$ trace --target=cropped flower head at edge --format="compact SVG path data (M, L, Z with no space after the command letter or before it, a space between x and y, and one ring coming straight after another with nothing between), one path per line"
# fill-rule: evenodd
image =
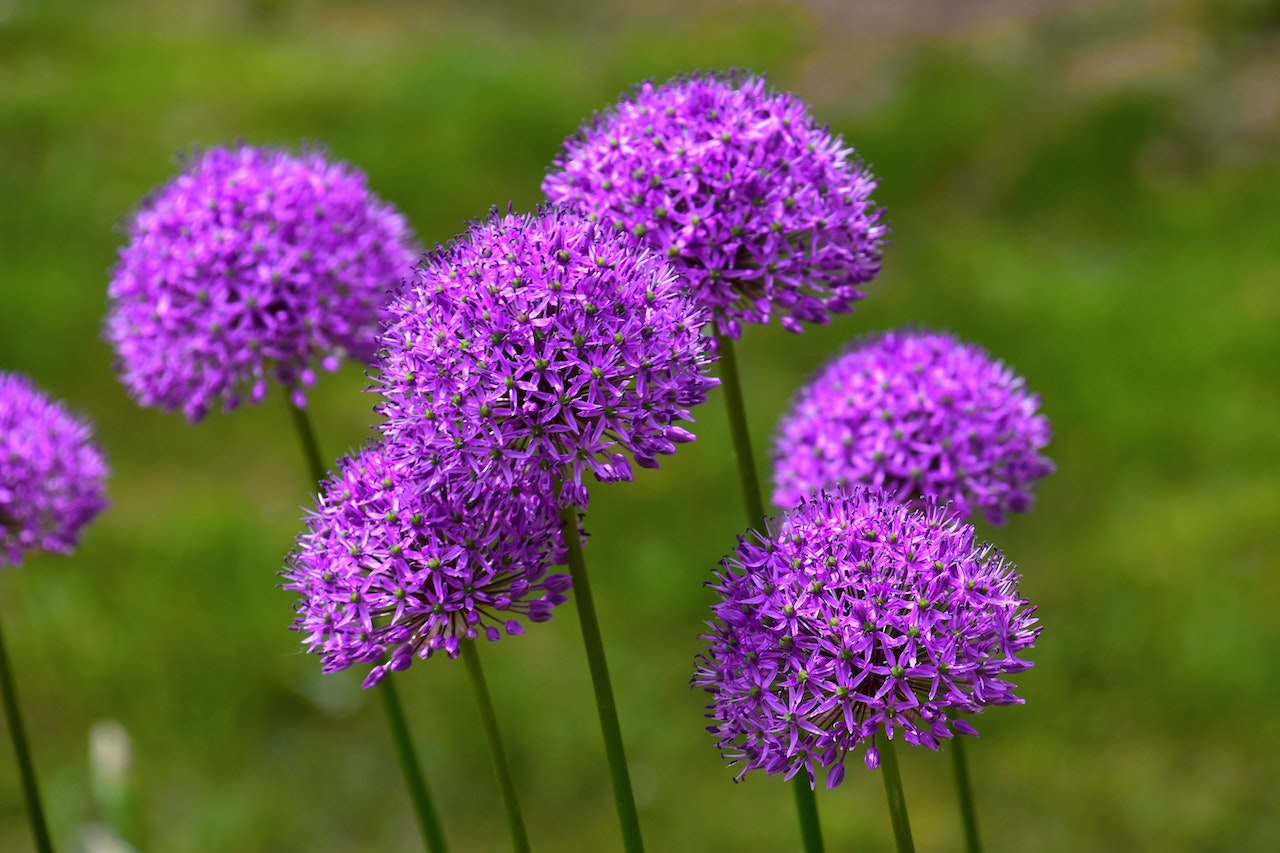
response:
M69 555L77 545L82 528L107 506L103 484L109 472L101 451L92 440L90 425L41 392L23 375L0 371L0 566L20 566L25 553L42 551Z
M587 506L586 472L605 482L632 479L631 461L648 468L694 436L678 425L719 381L705 374L713 360L710 338L701 333L707 314L684 294L679 276L656 255L571 212L547 207L530 216L494 211L454 241L424 258L415 279L393 301L378 360L383 432L395 447L410 448L428 466L456 456L482 468L496 462L515 471L533 470L539 489L557 494L562 505Z
M337 473L327 480L283 573L285 589L300 593L294 629L302 632L309 650L322 656L324 672L341 671L356 663L375 663L363 685L376 685L388 672L407 668L415 657L426 659L438 651L457 657L460 643L484 637L491 641L525 631L520 619L538 623L550 619L552 608L566 601L571 578L549 570L566 559L558 514L552 500L533 489L475 476L471 470L439 469L424 479L380 442L339 460Z
M829 767L828 788L841 783L846 755L865 743L864 762L874 769L880 760L873 739L878 732L933 749L956 733L977 734L957 713L978 713L988 706L1021 703L1007 677L1032 666L1020 656L1040 634L1033 607L1018 595L1016 571L994 547L976 542L974 528L931 499L914 510L880 491L859 488L825 493L770 521L766 532L748 531L710 585L719 596L705 639L710 647L697 663L693 683L710 692L709 727L729 765L741 765L737 780L754 768L791 777L804 770L813 784L816 766Z
M813 492L858 483L895 493L904 500L933 495L967 518L981 511L992 524L1003 524L1008 513L1031 509L1034 481L1054 471L1054 464L1040 452L1051 440L1049 420L1037 411L1040 397L1027 391L1024 380L978 345L963 342L950 335L917 328L873 334L858 340L820 370L800 389L778 427L774 442L775 503L782 507L796 506Z
M849 313L864 295L859 288L879 273L882 246L887 230L870 196L877 182L842 140L812 118L806 105L792 94L769 91L764 77L733 71L726 74L692 74L657 85L647 81L591 120L565 142L542 186L550 202L568 205L662 254L687 280L696 300L713 311L722 333L739 338L742 322L765 323L776 313L785 329L800 332L802 322L827 323L833 313Z
M342 358L371 359L382 309L390 293L410 272L418 253L404 217L367 191L364 174L313 149L295 156L283 149L239 145L198 151L178 176L152 193L134 214L110 286L104 337L114 347L120 379L140 405L182 410L191 422L199 421L219 400L226 411L237 407L246 393L251 404L262 400L272 377L291 391L295 405L305 405L304 387L314 383L317 369L336 370Z

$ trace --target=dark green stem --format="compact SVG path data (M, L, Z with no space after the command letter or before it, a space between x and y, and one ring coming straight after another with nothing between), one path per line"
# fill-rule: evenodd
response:
M758 528L763 522L765 512L750 437L733 339L721 333L717 327L716 333L719 356L721 386L724 392L731 435L739 473L741 491L744 499L748 528ZM810 784L807 773L800 773L793 778L792 784L805 853L822 853L824 847L814 791Z
M876 740L881 759L881 770L897 849L898 853L914 853L914 848L896 752L893 743L882 732L877 734Z
M475 641L463 640L461 644L461 656L464 660L480 711L482 725L488 742L491 760L511 832L513 849L519 853L528 853L530 848L526 830L510 769L502 742L494 709Z
M794 777L791 783L801 828L804 850L808 853L822 853L824 847L814 791L810 783L807 772L801 772Z
M752 449L742 390L737 364L734 340L716 330L719 358L719 372L725 399L732 441L739 472L740 484L747 516L748 527L755 528L762 524L765 512L755 461Z
M15 753L19 766L22 786L27 806L28 817L39 853L52 853L53 849L40 799L34 766L28 749L26 737L21 718L15 684L9 665L2 635L0 631L0 688L12 738Z
M965 840L967 853L981 853L981 844L977 824L976 812L963 744L964 736L958 735L951 739L950 743Z
M288 400L288 407L303 454L311 476L317 485L326 478L326 468L323 462L311 421L305 409L297 407L290 396ZM290 389L285 388L286 394Z
M566 547L575 600L588 661L620 825L625 850L629 853L641 853L644 848L623 743L596 613L591 593L578 530L577 507L560 507L560 516Z
M392 679L393 673L388 673L376 688L382 695L387 716L406 785L417 817L426 848L434 853L444 853L447 849L440 821L417 759L409 733L403 709Z
M421 830L426 847L434 853L444 853L446 849L442 828L411 740L402 706L392 682L393 673L388 673L379 685L405 781ZM326 478L325 469L310 419L305 410L295 405L290 396L288 406L310 474L317 485Z

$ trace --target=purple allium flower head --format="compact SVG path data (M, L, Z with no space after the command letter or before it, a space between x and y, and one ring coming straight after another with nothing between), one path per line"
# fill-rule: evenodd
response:
M342 163L331 163L315 150L295 156L284 150L242 146L210 149L196 155L182 174L154 192L135 213L110 286L105 336L115 349L120 377L139 404L181 410L195 423L220 399L225 410L235 409L246 390L252 403L264 397L270 375L291 391L296 405L306 404L301 388L314 383L316 364L331 371L348 355L368 362L373 353L381 312L390 292L408 275L418 254L403 216L368 192L363 174Z
M765 323L777 312L785 329L801 331L801 321L827 323L831 313L848 313L864 295L858 288L878 274L885 226L869 197L877 183L839 138L814 121L804 103L789 94L769 92L764 78L732 72L726 75L691 75L656 86L648 81L568 138L542 186L550 201L575 207L611 228L627 232L667 258L687 279L697 301L714 310L721 331L737 339L742 321Z
M40 551L68 554L76 547L81 529L105 507L104 482L108 472L102 453L92 441L90 426L37 389L22 375L0 371L0 565L20 566L24 553Z
M322 656L324 672L342 671L355 663L375 663L364 684L374 686L389 671L407 668L415 656L425 659L439 649L456 658L460 643L484 635L488 640L524 633L518 616L537 623L549 619L553 608L566 600L570 577L547 572L566 557L555 503L536 490L443 467L424 479L384 444L374 444L340 460L337 473L322 484L322 492L284 572L284 588L301 594L294 628L303 633L310 650Z
M791 777L803 769L813 784L816 765L831 767L827 785L840 784L846 754L865 741L867 766L878 764L873 737L882 729L889 738L900 728L905 742L935 749L955 732L977 734L957 713L979 713L985 706L1022 703L1005 677L1032 666L1018 655L1033 644L1040 630L1032 607L1018 595L1015 569L993 547L976 542L973 527L930 498L914 509L881 492L856 486L852 491L827 492L771 521L765 534L749 530L711 585L720 598L692 681L711 692L710 729L729 765L742 764L738 779L754 768Z
M858 341L818 372L799 392L779 426L774 443L775 503L782 507L796 506L812 492L858 483L884 489L906 500L928 495L950 503L966 518L981 510L991 523L1003 524L1006 513L1031 509L1033 481L1055 470L1051 461L1038 452L1050 442L1049 420L1037 412L1039 397L1026 391L1024 380L979 347L937 332L909 330L873 335Z
M588 469L602 481L629 480L632 475L628 456L644 467L657 467L656 457L694 436L677 425L718 381L705 375L711 361L710 339L701 333L707 312L684 295L678 276L656 255L572 213L549 208L531 216L492 213L451 244L424 258L416 281L393 300L380 354L383 431L397 446L415 448L419 458L431 460L440 453L535 470L540 489L560 483L559 502L586 507L588 496L581 479Z

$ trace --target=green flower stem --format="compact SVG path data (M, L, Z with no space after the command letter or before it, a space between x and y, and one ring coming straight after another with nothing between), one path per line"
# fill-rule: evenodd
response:
M981 844L977 824L976 812L963 744L964 735L957 735L951 739L949 743L952 756L967 853L981 853Z
M758 528L766 515L752 448L736 357L734 339L721 333L717 324L716 335L719 357L719 370L722 388L724 392L732 441L739 472L740 482L749 527Z
M426 848L434 853L443 853L447 850L441 825L410 737L402 705L392 682L391 672L375 688L380 691L410 798L418 820ZM317 489L326 476L326 469L322 461L311 420L305 410L295 405L289 396L288 407L308 467Z
M510 769L500 735L497 719L485 678L476 641L464 640L461 644L461 656L464 660L480 711L482 725L488 742L493 768L507 817L514 850L518 853L529 853L530 848L526 830Z
M810 784L807 772L796 774L791 783L798 816L801 826L802 840L806 853L823 853L824 847L814 791Z
M27 807L29 821L39 853L52 853L53 848L42 807L33 763L28 748L20 713L16 687L9 665L2 635L0 631L0 688L12 738L14 750L19 766L22 786Z
M326 477L326 468L323 462L312 423L306 410L296 406L290 396L288 402L288 407L309 472L317 488ZM287 395L290 389L285 388Z
M393 673L389 673L375 688L381 693L407 788L417 816L426 849L435 853L444 853L447 849L439 817L428 789L412 744L402 705L394 685Z
M898 853L915 853L897 758L893 743L880 731L876 739L881 758L881 770L897 849Z
M578 530L577 507L570 506L559 509L573 587L573 596L576 604L594 690L597 708L625 850L629 853L642 853L644 848L619 724L596 613L589 583Z
M731 436L737 462L747 518L748 527L759 528L766 515L752 448L737 363L734 340L720 332L717 323L716 332L719 356L721 386L724 391ZM815 795L806 772L793 777L792 784L805 853L822 853L824 846Z

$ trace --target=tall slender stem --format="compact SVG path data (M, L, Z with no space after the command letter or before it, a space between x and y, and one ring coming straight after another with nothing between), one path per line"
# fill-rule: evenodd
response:
M611 779L625 850L629 853L641 853L644 848L619 724L597 617L589 583L578 530L577 507L560 507L560 518L566 545L574 598L582 632Z
M20 713L15 681L10 669L2 635L0 631L0 689L21 777L21 781L28 812L28 819L34 836L37 849L41 853L52 853L53 848L41 803L34 766L29 751Z
M716 334L718 347L720 379L725 398L731 437L739 472L740 482L749 527L755 528L762 523L765 513L760 485L751 443L736 355L734 340L720 332L717 326Z
M513 849L518 853L528 853L530 848L526 830L510 769L500 735L496 715L484 674L476 641L464 640L461 644L461 656L464 660L480 712L482 725L488 742L491 760L511 832Z
M327 469L323 462L312 423L305 409L298 407L290 397L288 401L288 407L309 473L317 486L325 479ZM285 389L287 394L290 389Z
M376 687L383 697L385 709L403 774L418 821L426 848L433 853L444 853L447 849L440 820L427 786L416 756L401 703L392 678L393 673L389 673Z
M733 339L721 333L717 325L716 332L719 356L721 385L725 396L729 425L738 468L748 527L754 528L762 524L765 513L750 437ZM822 853L824 846L815 795L806 772L796 775L791 782L804 846L805 853Z
M881 771L897 849L899 853L915 853L898 762L893 743L881 732L875 737L881 758Z
M976 811L963 743L964 735L958 735L949 742L952 755L957 789L967 853L981 853L981 844L977 824Z
M402 705L392 682L393 673L389 673L378 686L383 699L388 720L412 805L416 814L427 849L436 853L443 853L447 850L440 821L410 737ZM312 423L305 410L295 405L290 396L288 406L309 471L317 487L325 477L325 471Z
M801 826L802 839L805 851L809 853L823 853L824 847L814 791L810 783L807 773L799 773L793 779L791 783L798 816Z

